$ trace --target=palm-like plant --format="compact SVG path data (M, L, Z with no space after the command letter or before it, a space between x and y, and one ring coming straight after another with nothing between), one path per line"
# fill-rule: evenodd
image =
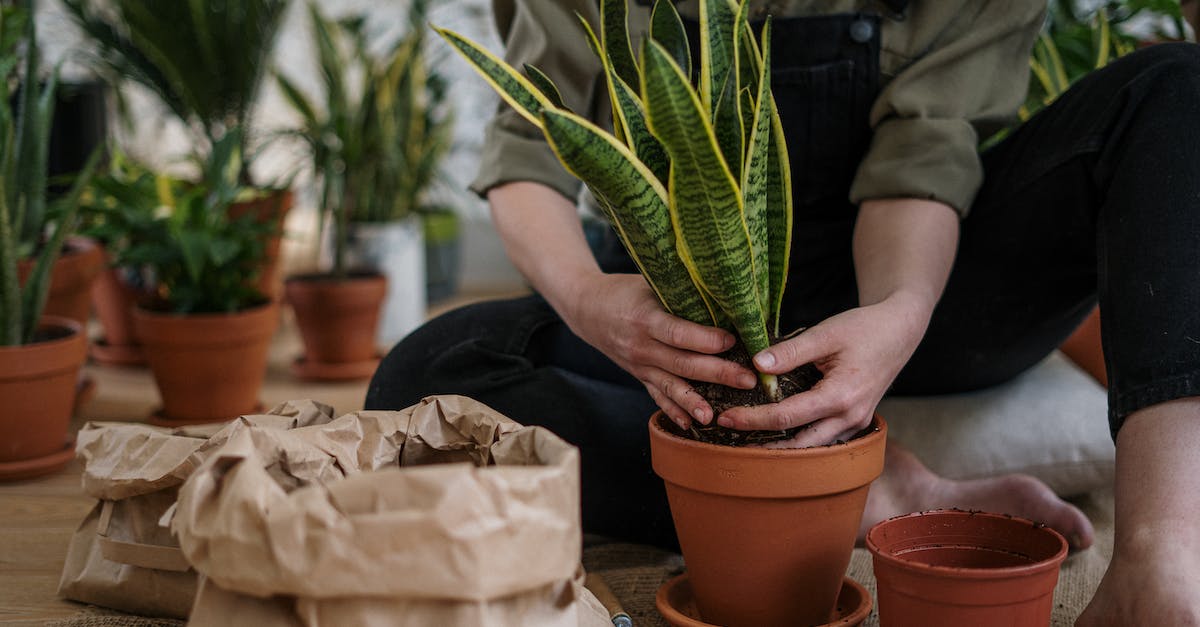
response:
M68 193L63 199L55 220L47 219L47 186L48 148L57 84L57 71L42 86L38 84L39 57L32 0L27 0L20 6L3 5L0 9L0 347L33 343L39 319L47 299L51 268L58 258L66 238L74 227L80 195L98 160L99 153L94 153ZM20 60L18 49L23 43L25 50L23 80L16 112L11 107L10 84ZM34 268L24 286L19 283L18 260L29 255L36 255Z
M659 0L653 8L649 37L644 40L639 59L635 59L627 32L625 0L602 0L600 36L583 20L586 35L601 60L613 109L614 132L610 134L566 108L553 83L534 67L526 67L526 77L474 43L451 31L438 30L520 114L541 129L563 164L588 186L665 308L681 318L734 330L750 354L766 349L778 331L780 307L787 274L792 221L790 170L782 129L770 88L770 23L758 41L747 22L748 1L700 0L701 32L698 87L691 84L692 62L684 27L671 1ZM759 373L762 388L773 401L783 397L776 376Z
M289 0L177 0L159 3L146 0L63 0L66 7L82 29L97 45L97 66L113 81L130 80L147 88L206 145L212 148L233 128L242 129L243 143L248 139L248 121L287 1ZM249 182L248 169L242 169L242 181ZM248 154L242 145L241 154Z
M440 161L450 147L451 118L441 113L445 87L442 77L430 72L425 53L425 24L431 0L414 0L409 7L407 34L393 42L384 54L372 54L362 16L335 22L324 17L314 3L309 6L314 41L324 85L324 107L319 107L283 74L275 74L282 92L303 120L303 126L295 133L309 145L321 187L319 200L322 216L329 216L334 229L334 277L344 277L347 233L350 223L385 222L403 219L420 209L426 193L438 176Z

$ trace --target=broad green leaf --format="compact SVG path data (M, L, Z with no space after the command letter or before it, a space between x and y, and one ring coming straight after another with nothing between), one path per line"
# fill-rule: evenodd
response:
M692 76L692 65L691 52L683 23L674 4L671 0L657 0L653 8L650 23L650 36L668 51L688 77Z
M453 46L493 88L493 89L521 115L540 128L542 110L554 107L553 103L536 88L532 83L490 52L455 32L435 27L434 30Z
M631 255L667 310L676 315L701 324L714 325L714 316L707 308L676 248L676 238L672 228L667 192L648 169L636 159L632 153L604 131L577 115L565 111L545 110L543 127L553 149L566 168L587 184L609 216Z
M714 132L723 157L734 179L741 179L746 137L741 108L738 98L738 91L735 73L730 72L721 91L713 119Z
M600 30L602 49L610 60L617 75L631 87L640 84L639 72L633 55L628 32L626 0L600 0L601 26Z
M768 195L767 187L770 183L768 170L771 121L773 105L769 84L770 58L769 46L770 38L770 20L763 30L765 56L760 67L759 89L754 116L754 123L750 137L746 168L742 174L741 186L745 216L755 262L755 281L762 308L769 315L772 310L771 272L769 255Z
M681 256L705 290L734 325L747 350L752 354L769 347L767 324L756 288L753 254L738 185L723 160L704 106L692 90L688 78L661 45L648 39L644 41L642 93L647 108L649 128L662 143L672 161L669 183L669 206Z
M535 85L541 93L557 107L563 109L567 108L557 87L549 77L544 74L541 70L534 66L529 64L525 64L524 68L531 83Z
M734 27L735 17L734 9L728 0L700 0L700 47L701 51L700 98L709 117L714 113L720 95L719 91L725 83L726 75L732 71L736 71L736 54L733 47L735 31Z

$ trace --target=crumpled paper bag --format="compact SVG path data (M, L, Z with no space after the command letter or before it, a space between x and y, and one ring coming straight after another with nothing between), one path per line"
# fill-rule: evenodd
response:
M245 423L232 424L223 443L207 445L205 461L181 488L172 523L187 560L206 578L192 613L191 624L220 626L325 625L533 625L583 627L611 625L602 606L582 585L578 450L541 427L523 427L465 396L431 397L401 412L357 412L323 425L280 431Z
M158 522L176 500L177 490L203 459L200 449L208 442L223 443L225 424L200 425L171 429L133 423L87 423L77 436L77 453L83 464L83 491L98 500L71 538L58 592L65 598L143 615L186 618L196 595L198 576L187 563L172 533ZM329 422L334 415L332 407L310 401L296 401L278 405L268 414L244 417L238 420L272 429L287 429Z

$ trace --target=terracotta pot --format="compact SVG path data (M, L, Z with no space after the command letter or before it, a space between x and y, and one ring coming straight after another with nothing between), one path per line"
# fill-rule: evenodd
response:
M63 251L51 270L51 279L48 297L43 313L50 316L59 316L75 320L86 328L91 313L91 299L90 290L92 283L105 269L105 259L103 251L95 241L82 237L69 237ZM33 270L34 264L33 260L22 260L18 267L19 280L23 284Z
M866 544L873 556L873 565L878 584L878 608L882 627L948 627L955 626L992 627L1049 625L1053 604L1053 597L1060 566L1067 554L1067 543L1061 535L1046 526L1006 515L956 510L938 510L898 517L876 524L867 534Z
M93 343L89 350L90 356L99 363L114 365L141 365L146 362L140 345L136 340L133 325L133 311L137 302L137 291L121 278L122 270L111 265L92 283L91 294L93 306L104 331L104 336Z
M268 298L274 300L279 294L278 265L284 223L287 215L294 203L294 194L288 189L267 190L266 195L247 201L235 202L230 206L229 213L230 218L237 218L247 214L254 215L258 222L272 224L275 228L265 243L265 254L262 271L257 282L258 289Z
M233 314L201 314L181 315L153 312L138 307L134 312L135 333L142 345L163 401L163 407L157 418L165 424L187 424L226 421L259 408L258 394L265 376L269 344L278 322L278 303L272 302L249 310Z
M45 316L40 328L54 339L13 347L0 347L0 438L0 479L24 478L53 472L73 459L73 449L68 440L68 431L73 409L77 376L86 355L86 337L80 324L68 318Z
M285 284L285 294L295 313L297 322L305 347L305 355L296 362L293 371L302 378L328 380L350 380L370 377L378 364L379 356L375 341L375 335L382 304L387 292L387 281L380 273L355 274L339 281L327 275L303 275L289 278Z
M665 483L672 514L701 620L728 627L824 624L831 620L862 516L870 483L882 473L887 424L877 415L873 421L874 430L847 443L814 448L784 450L712 445L687 439L668 432L661 411L650 419L652 466Z

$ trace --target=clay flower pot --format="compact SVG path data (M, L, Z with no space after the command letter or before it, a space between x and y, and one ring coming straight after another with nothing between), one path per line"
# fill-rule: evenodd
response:
M332 380L352 380L369 378L378 366L379 358L375 337L381 307L387 292L387 282L383 275L375 273L351 274L346 279L335 279L328 275L306 275L291 277L285 283L285 296L293 308L305 348L305 355L293 362L292 372L301 379Z
M42 319L40 332L49 339L26 345L0 348L0 440L0 479L6 480L32 477L52 472L68 463L75 454L67 437L74 404L77 375L86 357L86 338L80 324L67 318L47 316Z
M975 627L1032 626L1049 624L1060 566L1069 548L1063 536L1043 525L1005 515L955 510L939 510L910 514L878 523L868 532L866 543L873 556L873 565L878 584L879 623L884 627L942 627L969 625Z
M84 237L73 236L68 238L62 253L51 269L50 287L44 311L44 315L65 317L77 321L86 328L91 312L91 300L90 291L92 283L104 270L105 260L103 251L95 241ZM18 267L19 280L23 285L33 268L33 260L23 260Z
M876 415L870 433L843 444L792 450L721 446L693 441L670 433L661 411L650 419L652 466L663 479L700 620L728 627L749 626L762 627L824 624L832 620L861 519L870 483L882 473L887 424Z
M235 314L195 314L183 315L153 312L138 307L134 312L135 329L152 371L163 402L162 408L151 421L169 426L224 421L255 411L259 407L258 394L265 376L269 343L278 323L278 303L270 303Z
M93 342L89 350L90 357L101 364L127 366L145 365L145 359L140 345L136 340L133 325L133 313L137 300L137 291L122 278L122 269L110 266L107 270L103 271L92 285L91 294L94 309L104 331L104 336Z
M294 195L290 189L271 189L263 196L250 200L234 202L229 206L228 215L235 219L244 215L254 215L256 222L273 225L276 229L266 238L263 265L257 284L258 289L268 298L275 299L279 295L278 272L280 250L284 224L287 214L294 205Z

